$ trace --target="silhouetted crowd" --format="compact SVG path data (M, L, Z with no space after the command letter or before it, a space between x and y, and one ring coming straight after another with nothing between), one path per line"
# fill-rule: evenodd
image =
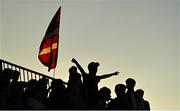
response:
M99 63L95 62L89 63L88 68L89 72L87 74L79 63L74 59L71 61L76 65L69 68L69 79L67 83L59 79L53 79L50 86L48 86L48 80L45 76L38 80L32 79L28 82L18 81L20 74L18 71L7 68L0 72L0 109L67 109L71 110L76 109L100 109L107 110L105 109L114 110L150 110L150 106L148 101L144 100L143 96L144 92L142 89L134 90L136 83L135 79L129 78L126 81L126 85L122 84L116 84L115 89L116 96L113 100L111 97L111 91L108 87L103 87L98 90L98 84L101 80L118 74L120 72L116 72L99 76L96 75L98 69ZM81 71L79 74L77 70Z

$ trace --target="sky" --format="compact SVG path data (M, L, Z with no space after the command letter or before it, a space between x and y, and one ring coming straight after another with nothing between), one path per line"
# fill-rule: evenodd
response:
M49 72L47 71L47 67L43 66L38 59L39 47L48 26L57 9L61 6L60 40L59 43L59 54L55 77L68 82L68 69L72 66L71 59L75 58L88 73L87 67L88 63L93 61L101 63L97 75L105 74L117 71L121 71L119 75L103 80L99 84L99 88L105 86L111 89L111 93L112 97L115 97L114 89L115 85L121 83L125 84L125 80L128 78L134 78L136 81L135 89L142 88L145 92L144 98L150 102L151 109L156 110L180 110L180 70L179 66L180 62L179 58L180 54L180 1L176 0L0 0L0 58L7 61L32 69L50 76L53 76L53 71Z

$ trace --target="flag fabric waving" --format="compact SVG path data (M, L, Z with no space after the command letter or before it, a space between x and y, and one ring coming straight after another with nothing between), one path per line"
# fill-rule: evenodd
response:
M58 52L59 38L59 29L60 19L61 7L60 7L54 16L49 25L46 32L44 37L41 43L39 51L38 57L42 64L48 67L48 71L50 71L50 70L55 68L57 63Z

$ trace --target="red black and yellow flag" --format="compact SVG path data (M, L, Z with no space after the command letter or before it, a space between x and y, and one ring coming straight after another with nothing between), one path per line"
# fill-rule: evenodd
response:
M44 37L41 43L39 51L38 57L42 64L48 67L48 71L50 71L50 70L55 68L57 63L58 52L59 38L59 27L60 21L61 7L60 7L54 16L49 25L46 32Z

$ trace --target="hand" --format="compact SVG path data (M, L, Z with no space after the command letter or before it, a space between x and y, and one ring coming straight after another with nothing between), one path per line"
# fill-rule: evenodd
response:
M74 63L76 62L76 61L73 57L71 61Z
M116 71L118 72L114 72L114 75L117 75L121 72Z

